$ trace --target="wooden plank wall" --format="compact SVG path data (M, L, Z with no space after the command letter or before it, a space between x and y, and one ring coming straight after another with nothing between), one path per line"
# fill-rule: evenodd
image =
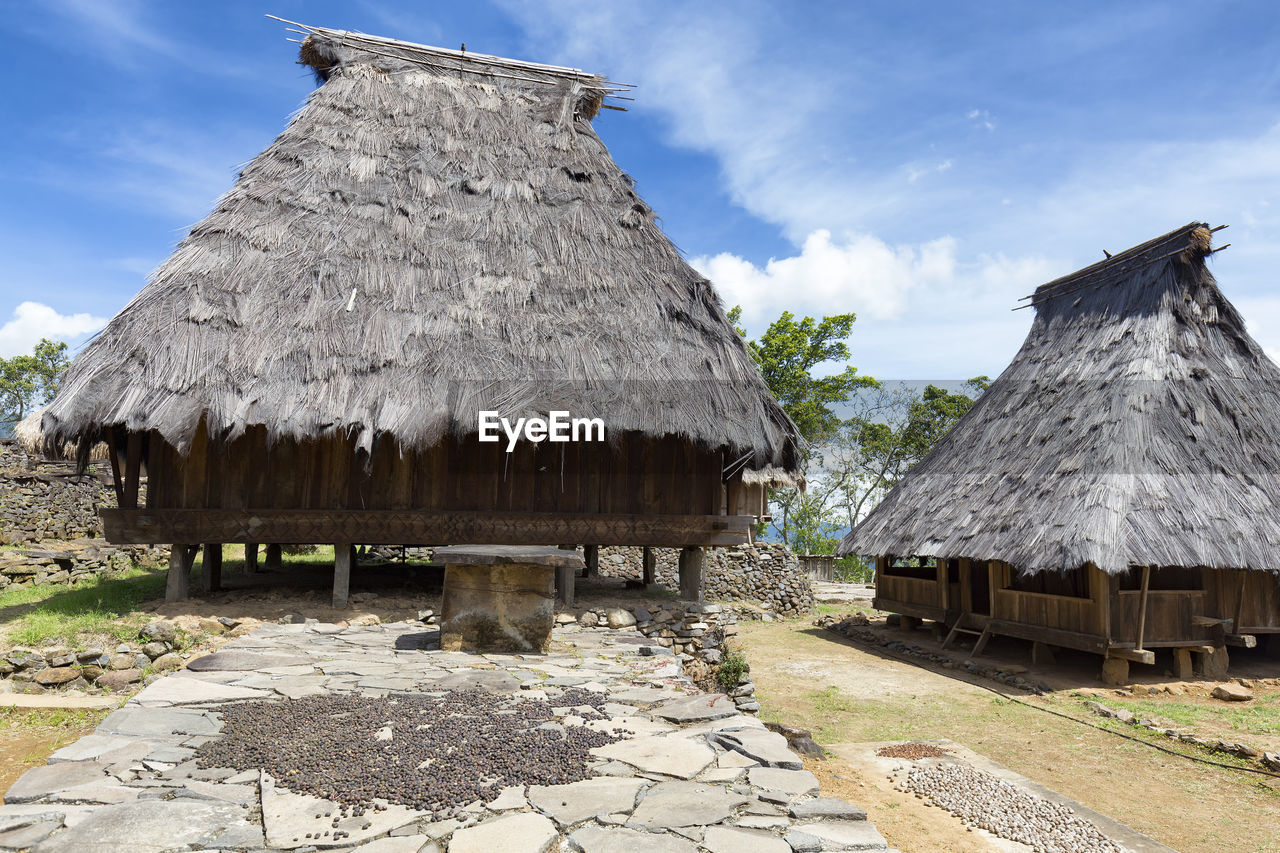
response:
M150 508L305 509L400 509L642 514L725 515L725 485L722 481L722 454L674 438L654 439L632 432L611 443L521 443L512 454L505 453L505 444L447 440L422 454L403 450L393 439L378 442L367 467L357 460L354 440L338 439L310 442L280 441L268 448L264 430L254 429L227 445L211 441L201 427L186 458L153 433L148 468Z
M1007 621L1105 637L1107 633L1105 597L1110 590L1104 578L1092 566L1081 570L1090 573L1088 582L1090 594L1088 598L1019 591L1008 588L1014 569L1007 563L995 561L990 565L994 580L991 591L992 603L992 616ZM987 565L974 561L974 570L982 571Z
M1251 629L1262 629L1267 632L1280 631L1280 579L1266 572L1256 571L1222 570L1204 569L1205 587L1212 597L1206 603L1205 614L1234 620L1239 609L1240 625L1231 629L1233 633L1250 633ZM1243 608L1239 607L1242 585L1243 581Z

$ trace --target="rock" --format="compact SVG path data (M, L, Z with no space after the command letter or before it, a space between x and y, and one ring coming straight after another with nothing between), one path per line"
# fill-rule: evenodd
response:
M299 846L292 839L304 839L309 832L318 837L325 831L340 830L349 835L343 840L352 845L384 835L392 830L425 819L429 814L393 804L380 811L371 810L360 816L351 816L340 819L337 827L333 826L330 818L323 817L325 812L335 813L341 810L334 802L303 794L295 793L279 786L265 771L261 776L260 790L264 832L267 846L271 848L292 848Z
M168 677L155 682L136 695L131 701L145 707L269 698L273 695L270 691L185 677Z
M276 667L310 664L311 659L300 656L276 655L236 650L229 650L202 656L188 662L187 669L197 672L250 671Z
M705 826L725 820L736 807L750 801L749 797L728 792L721 786L681 781L660 783L651 788L627 822L629 827L654 831L679 827Z
M148 659L152 661L169 652L169 646L162 642L152 642L146 644L142 650Z
M864 820L858 821L827 821L795 825L794 831L818 838L822 843L822 849L851 850L887 849L887 842L872 824Z
M135 668L116 670L105 672L97 678L95 683L112 691L119 691L132 684L142 681L142 671Z
M767 767L773 767L791 770L803 770L803 765L799 758L789 748L786 738L779 734L764 729L746 728L745 729L725 730L709 733L708 740L726 749L738 752Z
M552 786L531 786L528 791L528 800L535 808L551 817L562 827L571 826L589 818L619 812L630 812L634 809L637 796L646 783L642 779L610 777L597 777L569 784Z
M554 621L557 626L563 626L578 623L578 618L569 613L559 613L555 615ZM429 613L432 611L420 611Z
M175 643L177 634L175 625L171 622L164 620L154 620L141 629L140 635L149 641L165 643L171 645Z
M1104 684L1111 686L1119 686L1128 683L1129 662L1121 658L1107 658L1103 661L1101 678Z
M637 618L629 611L622 608L611 608L606 611L605 618L608 625L611 629L619 629L631 627L637 625Z
M579 615L578 620L577 619L579 625L586 628L594 627L598 624L599 620L596 614L592 611L588 610Z
M60 686L81 677L80 669L68 666L62 667L52 667L41 670L35 676L35 682L44 686Z
M634 618L637 624L652 621L653 615L646 607L637 607L631 611Z
M30 823L24 826L0 832L0 849L7 850L25 850L35 845L46 838L61 827L61 820L44 820Z
M819 784L815 775L808 770L793 770L765 767L754 767L748 770L748 780L752 786L762 789L776 791L795 796L818 794Z
M77 653L76 657L78 662L82 664L91 664L96 663L98 659L102 657L104 653L102 649L94 647Z
M5 804L25 803L46 797L54 793L78 786L107 781L107 764L92 761L68 761L37 767L27 771L17 779L4 795Z
M289 625L292 624L305 624L305 617L297 614L286 614L276 620L277 624Z
M820 797L815 799L793 803L790 807L789 812L792 817L798 820L824 820L863 821L868 817L865 811L841 799L826 797Z
M241 620L223 616L218 616L215 620L227 630L233 630L242 624Z
M643 772L656 773L688 780L698 774L715 760L715 752L706 745L682 739L657 736L643 736L591 749L592 756L620 761L633 766Z
M181 668L184 662L180 655L170 652L159 656L152 661L152 668L159 672L164 672Z
M697 848L695 844L683 838L667 834L656 834L618 827L605 828L595 824L587 824L571 834L566 840L565 849L581 853L696 853Z
M698 694L668 701L652 711L652 715L677 723L699 722L730 717L738 713L734 703L725 694Z
M544 816L532 813L518 813L503 816L479 825L458 830L453 835L448 846L449 853L548 853L560 836L554 824Z
M118 653L111 656L107 667L112 670L128 670L135 667L135 655L130 653Z
M702 845L710 853L769 853L792 853L792 848L786 841L771 833L719 826L711 826L706 829Z
M1238 684L1228 683L1223 683L1215 686L1210 693L1212 697L1223 701L1234 702L1250 701L1255 698L1253 692L1246 688ZM39 681L39 675L36 680Z
M823 842L821 838L804 832L792 831L785 836L784 840L790 847L793 853L820 853L823 848Z
M99 726L96 732L106 735L117 735L146 738L151 737L163 738L176 734L192 736L217 734L222 725L207 712L193 709L144 709L127 707L111 713Z
M94 665L85 665L80 667L80 673L88 682L95 682L101 676L104 671L101 667Z
M57 833L39 846L40 853L84 853L91 850L95 853L164 853L194 845L223 832L229 827L243 824L242 809L235 805L182 799L173 801L155 800L103 806L93 811L83 820Z

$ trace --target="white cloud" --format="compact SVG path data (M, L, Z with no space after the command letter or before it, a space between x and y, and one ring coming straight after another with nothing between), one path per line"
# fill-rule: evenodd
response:
M29 354L42 337L75 345L85 336L101 329L109 319L85 313L63 315L51 307L37 302L23 301L14 310L12 319L0 326L0 357L10 357L22 354Z
M870 235L850 235L836 242L829 231L819 230L806 237L797 256L770 260L761 268L732 253L691 259L691 264L710 279L727 305L742 305L744 323L750 330L766 324L785 310L818 316L853 311L863 318L886 319L900 315L906 306L907 295L913 288L950 283L955 271L955 241L946 237L918 246L891 246Z

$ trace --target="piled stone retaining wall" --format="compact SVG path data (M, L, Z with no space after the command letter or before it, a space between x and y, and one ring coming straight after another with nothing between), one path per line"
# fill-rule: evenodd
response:
M707 548L704 570L704 597L710 600L750 602L780 615L793 616L809 613L815 603L811 580L800 567L797 557L783 544L756 543L726 548ZM607 547L600 548L600 575L638 580L642 579L642 549L637 547ZM669 589L678 590L678 548L655 548L656 582Z
M165 550L147 546L112 546L101 538L102 530L99 507L116 505L108 463L96 462L86 474L76 474L74 463L48 460L25 452L14 441L0 440L0 546L14 546L0 549L0 589L10 584L70 583L95 574L127 568L137 561L162 559Z

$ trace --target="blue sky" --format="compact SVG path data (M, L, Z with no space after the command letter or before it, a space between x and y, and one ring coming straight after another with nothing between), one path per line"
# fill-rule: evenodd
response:
M314 86L283 26L263 12L313 24L585 68L637 86L629 113L603 112L596 128L691 262L711 277L727 304L742 304L749 331L759 333L782 309L815 315L856 311L852 361L863 373L894 379L956 379L999 372L1020 344L1031 318L1011 308L1038 284L1195 219L1231 224L1218 238L1234 245L1213 260L1215 274L1272 356L1280 353L1280 294L1273 285L1280 256L1280 10L1271 2L1150 3L760 2L368 2L59 0L40 4L0 0L9 58L0 118L0 357L27 350L42 334L79 342L125 304L186 231L233 182L238 167L269 144Z

